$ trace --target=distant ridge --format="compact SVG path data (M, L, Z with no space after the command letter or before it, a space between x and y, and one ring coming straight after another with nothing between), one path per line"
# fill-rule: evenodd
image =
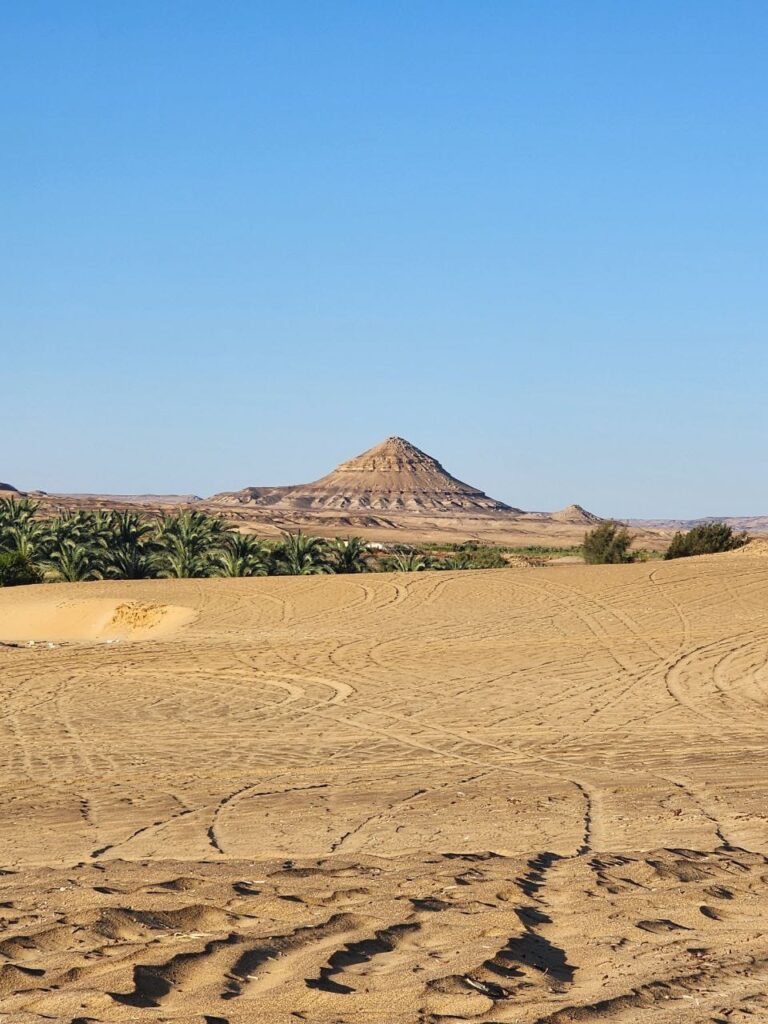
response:
M11 484L3 482L0 482L0 494L5 495L19 495L22 493L15 487Z
M393 436L359 455L341 464L329 474L311 483L282 487L247 487L239 491L220 493L209 500L218 504L247 504L276 509L301 511L328 510L351 512L396 512L454 514L460 513L518 515L522 511L490 497L481 490L455 478L434 458L401 437Z
M83 501L95 501L101 499L106 499L115 503L145 505L149 504L162 505L180 505L196 503L203 500L198 496L193 494L106 494L84 493L59 493L54 497L73 499Z
M746 531L752 533L763 533L768 532L768 515L761 516L711 516L689 519L632 519L628 520L630 526L635 526L647 529L657 529L686 531L698 525L715 522L722 522L730 526L737 531Z

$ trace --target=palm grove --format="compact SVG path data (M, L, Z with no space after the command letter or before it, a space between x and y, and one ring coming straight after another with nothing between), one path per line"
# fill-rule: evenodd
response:
M432 553L401 547L389 554L357 537L325 539L300 533L284 533L279 540L270 541L241 533L224 519L191 509L158 518L123 510L72 511L52 518L41 516L39 504L28 498L0 499L0 587L49 581L82 582L103 579L242 577L277 575L342 574L381 571L457 570L506 567L508 563L501 549L470 542ZM670 558L728 550L746 543L746 535L735 535L726 524L710 523L675 536L665 557ZM608 520L586 534L581 552L587 563L629 562L637 556L630 551L631 537L625 527Z
M0 499L0 585L15 585L49 581L82 582L101 579L248 577L272 575L344 574L382 570L405 571L499 567L506 564L499 552L469 544L440 558L407 549L388 554L375 550L359 537L324 539L299 533L284 533L280 540L270 541L241 533L224 519L195 510L187 510L157 518L130 511L107 510L66 512L54 518L41 516L39 504L27 498Z

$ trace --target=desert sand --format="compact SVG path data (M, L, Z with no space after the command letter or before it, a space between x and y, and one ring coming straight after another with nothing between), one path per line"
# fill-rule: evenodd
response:
M768 1019L768 801L765 713L768 700L768 559L748 550L731 555L636 565L336 577L126 582L41 586L0 591L0 670L3 740L0 750L0 1019L16 1023L111 1021L430 1024L459 1021L558 1024L574 1021L746 1024Z

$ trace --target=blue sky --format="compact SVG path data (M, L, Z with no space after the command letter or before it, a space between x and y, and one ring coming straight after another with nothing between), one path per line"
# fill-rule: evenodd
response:
M4 7L0 47L0 328L6 373L0 412L0 480L50 490L197 492L309 480L392 433L405 436L488 493L526 508L553 509L575 500L601 514L628 516L767 513L768 227L768 6L741 0L624 3L525 0L441 2L91 2L26 0Z

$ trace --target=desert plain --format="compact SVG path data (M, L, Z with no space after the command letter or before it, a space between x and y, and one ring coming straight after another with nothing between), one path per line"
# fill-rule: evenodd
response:
M0 758L0 1020L18 1022L228 1022L565 1024L572 1021L737 1024L768 1019L768 798L765 714L768 697L768 561L757 541L740 552L671 562L458 572L55 584L0 591L2 738Z

